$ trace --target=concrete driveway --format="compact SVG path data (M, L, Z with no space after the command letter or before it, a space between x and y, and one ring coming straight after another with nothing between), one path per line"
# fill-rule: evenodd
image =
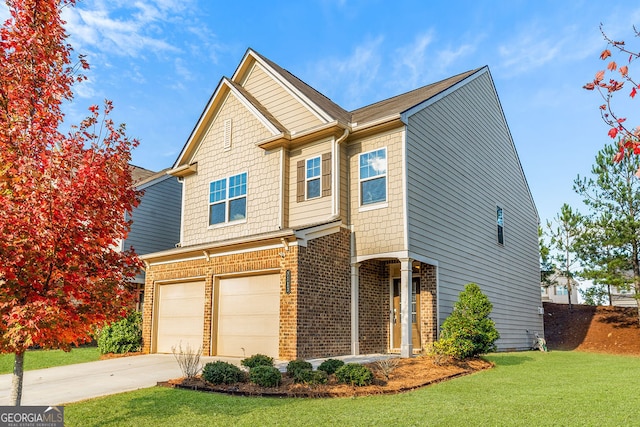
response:
M111 359L38 370L26 371L24 377L22 400L22 406L37 405L54 406L101 396L155 386L158 381L162 381L183 376L173 354L151 354ZM0 406L10 405L10 395L12 374L0 375Z
M157 382L182 377L182 372L172 354L151 354L110 359L38 370L26 371L24 375L22 406L55 406L102 396L124 392L155 386ZM0 375L0 406L10 405L10 395L12 374ZM335 357L346 362L368 363L377 360L396 356L384 354ZM221 360L240 365L241 358L201 357L200 361L202 365L215 360ZM276 361L276 365L281 371L285 370L287 362ZM309 360L315 368L325 359Z

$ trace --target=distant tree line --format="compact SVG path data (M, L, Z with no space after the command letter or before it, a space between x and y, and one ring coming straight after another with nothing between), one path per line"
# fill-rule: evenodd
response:
M564 203L559 213L539 229L542 278L543 285L554 285L551 272L565 277L570 306L572 302L570 298L574 279L578 278L592 281L592 286L580 291L587 304L598 305L610 302L611 288L630 291L637 298L640 294L640 179L635 175L640 166L640 157L629 153L616 161L611 161L619 151L619 144L609 144L597 153L590 177L576 177L573 189L584 200L583 212ZM640 305L638 305L638 318L640 323Z

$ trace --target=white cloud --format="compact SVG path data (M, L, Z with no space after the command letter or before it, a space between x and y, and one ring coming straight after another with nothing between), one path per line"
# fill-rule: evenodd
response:
M438 49L434 44L435 37L433 31L417 35L412 43L398 48L395 52L396 63L393 73L395 86L398 90L410 90L432 82L443 75L449 73L451 66L461 59L475 52L476 47L470 44L462 44L454 48L444 48Z
M67 22L66 27L77 50L91 51L133 57L150 52L157 53L178 51L178 49L167 41L158 27L169 19L164 10L167 6L163 3L159 5L150 2L146 3L136 2L129 6L123 5L118 2L98 2L89 4L82 3L73 8L64 8L63 17Z
M319 88L327 88L322 92L331 95L335 102L347 109L359 107L373 89L379 78L378 72L383 59L380 51L383 40L382 35L355 47L350 55L345 58L334 58L324 59L313 64L312 71L307 75L315 75L313 86Z
M515 75L534 70L543 66L553 61L559 56L566 52L565 45L567 42L566 38L548 37L543 37L541 31L537 29L530 29L513 38L510 43L501 45L497 48L502 61L500 67L504 69L505 74L511 75Z

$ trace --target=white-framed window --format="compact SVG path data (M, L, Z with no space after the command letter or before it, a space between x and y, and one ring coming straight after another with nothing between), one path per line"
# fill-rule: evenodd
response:
M210 183L209 203L209 225L214 225L243 220L246 219L247 172L214 181Z
M559 286L556 286L556 295L562 296L567 295L568 295L568 291L566 286L561 285L557 285Z
M497 241L500 245L504 245L504 217L503 210L500 206L496 206L496 213L497 235Z
M361 205L368 205L387 201L387 164L386 147L376 150L360 154L359 159L359 174L360 196Z
M306 190L305 192L307 200L310 199L321 197L321 158L322 157L319 156L306 160L305 165L305 186Z

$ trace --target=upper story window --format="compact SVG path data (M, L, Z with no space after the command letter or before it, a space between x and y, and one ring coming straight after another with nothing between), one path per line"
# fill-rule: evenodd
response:
M387 201L387 167L386 148L382 148L374 151L360 154L359 159L359 171L360 195L361 205L366 205Z
M560 285L555 287L556 293L556 295L562 296L564 295L568 295L568 291L566 286Z
M497 206L497 211L496 209L497 215L496 214L497 232L497 242L502 245L504 244L504 221L503 210L501 207Z
M299 160L296 164L297 173L296 182L296 202L302 202L306 200L319 198L331 195L332 179L331 170L332 172L332 157L330 152L315 157L304 160Z
M222 179L210 183L209 206L209 225L213 225L231 222L246 219L247 172Z
M320 156L306 160L306 172L305 176L306 188L306 199L316 198L321 196L321 160Z

